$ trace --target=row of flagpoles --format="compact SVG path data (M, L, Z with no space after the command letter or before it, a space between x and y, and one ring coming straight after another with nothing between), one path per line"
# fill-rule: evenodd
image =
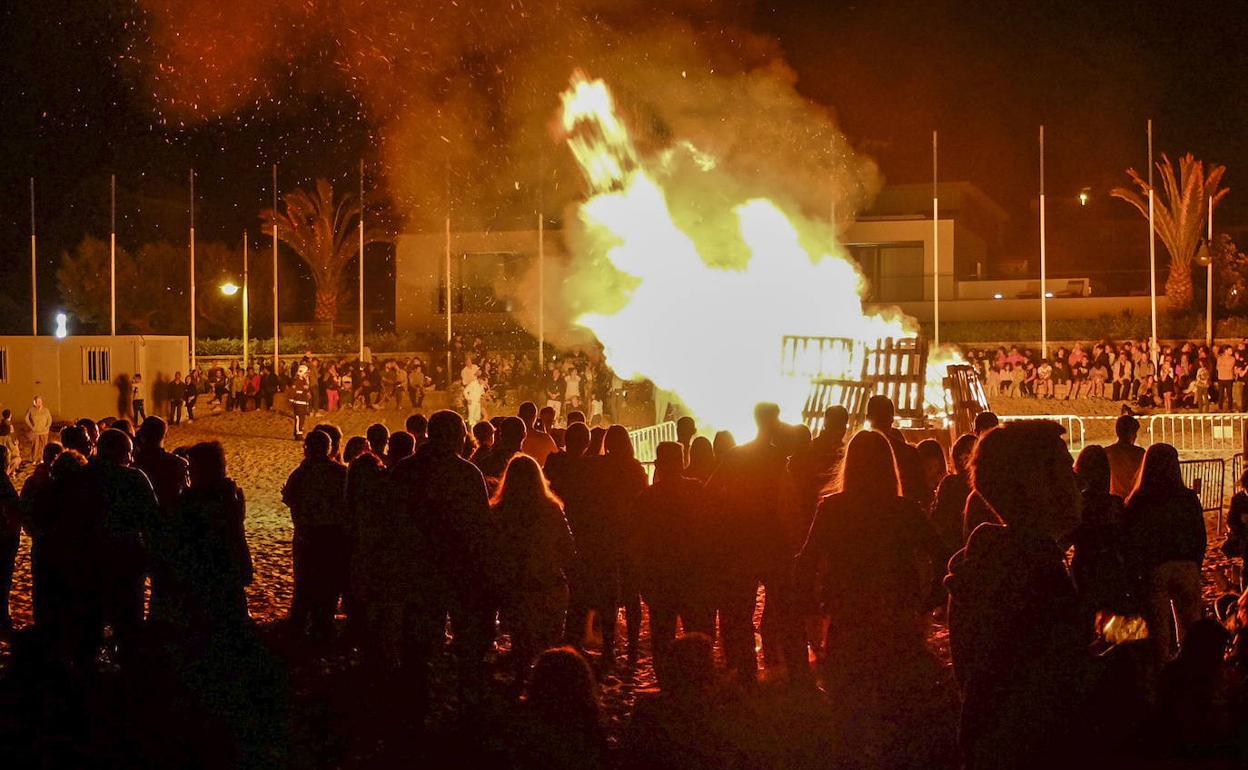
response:
M1045 175L1044 155L1045 149L1044 125L1039 128L1039 230L1040 280L1041 354L1043 358L1048 358L1047 277ZM1156 272L1156 245L1153 178L1154 168L1152 119L1146 125L1148 165L1148 206L1151 340L1154 361L1156 358L1158 342ZM940 277L938 168L937 160L938 135L934 130L932 135L933 253L933 336L935 348L940 346L939 285ZM1207 275L1209 296L1206 317L1207 343L1212 344L1213 335L1212 314L1212 264ZM1213 201L1211 196L1208 213L1208 238L1211 245L1213 237Z

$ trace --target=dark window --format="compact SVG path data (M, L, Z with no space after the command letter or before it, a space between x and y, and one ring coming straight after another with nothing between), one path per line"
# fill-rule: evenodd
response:
M925 282L924 265L924 251L922 242L903 242L886 244L857 244L848 246L848 250L858 264L867 281L867 302L895 302L922 301L924 297Z

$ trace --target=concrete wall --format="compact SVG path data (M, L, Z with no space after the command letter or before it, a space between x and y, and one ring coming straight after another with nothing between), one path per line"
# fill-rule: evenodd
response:
M0 382L0 404L13 410L15 418L19 421L35 395L41 395L56 420L70 420L82 417L100 418L121 415L127 407L130 376L135 372L142 372L149 394L146 406L148 414L160 414L167 401L164 385L171 381L175 372L186 373L188 366L188 338L181 336L154 336L120 335L116 337L102 336L72 336L61 339L48 336L0 336L0 346L7 354L7 378ZM109 382L87 382L84 359L87 348L103 348L109 351Z
M934 290L932 276L935 271L937 254L934 247L932 219L875 219L856 221L846 226L840 234L841 241L847 245L863 245L905 242L922 242L924 251L924 300L931 301ZM956 283L954 273L954 257L956 249L954 219L940 219L939 224L939 290L942 298L956 298Z
M1041 311L1040 299L967 299L940 301L940 321L991 321L1034 320L1039 323ZM1050 320L1065 319L1093 319L1107 315L1118 315L1129 310L1133 314L1147 317L1150 313L1150 297L1054 297L1047 300L1047 315ZM911 302L891 305L868 305L870 309L879 310L889 307L898 307L903 312L925 322L931 322L933 315L932 303Z

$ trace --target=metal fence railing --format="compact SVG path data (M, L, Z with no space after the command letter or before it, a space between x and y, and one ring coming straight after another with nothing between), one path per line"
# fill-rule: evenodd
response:
M658 445L665 441L677 441L676 422L669 421L655 425L632 430L628 433L632 444L635 458L644 464L651 464L655 459Z
M1180 462L1184 483L1198 494L1203 512L1217 512L1217 531L1221 533L1223 525L1224 486L1226 464L1224 460L1216 459L1201 459L1197 460L1185 460Z
M1147 443L1169 443L1180 451L1203 451L1234 450L1242 445L1243 430L1248 419L1248 414L1228 413L1204 414L1194 413L1190 414L1159 414L1149 417L1147 423Z
M1071 452L1078 453L1086 446L1086 434L1084 418L1078 415L998 415L999 419L1003 422L1034 420L1042 420L1058 422L1065 430L1065 439Z
M1231 481L1237 492L1239 488L1239 483L1244 471L1244 454L1242 451L1234 454L1231 461Z

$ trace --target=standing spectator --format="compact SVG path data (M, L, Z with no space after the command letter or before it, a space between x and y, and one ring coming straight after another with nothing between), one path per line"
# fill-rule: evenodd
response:
M723 525L717 558L723 581L719 592L720 627L727 663L747 685L755 684L758 671L754 640L754 618L759 584L766 586L763 631L764 650L782 654L793 682L807 682L811 676L792 558L800 546L802 513L797 510L797 494L787 470L787 461L777 444L782 426L776 404L761 404L754 408L758 434L754 441L727 451L707 486L713 502L721 512Z
M828 654L830 679L858 694L877 687L891 693L910 681L910 662L926 657L921 616L926 608L935 560L945 554L915 502L901 496L893 455L886 437L875 431L862 431L851 440L846 455L843 489L822 501L797 561L807 584L820 596L826 613L830 616Z
M641 492L636 501L633 516L635 539L631 546L636 558L637 581L650 613L651 637L656 675L665 690L669 687L671 646L676 638L677 619L681 620L685 632L714 633L714 606L712 596L711 543L709 539L714 529L703 484L684 474L682 449L678 443L662 442L657 446L653 485Z
M168 424L177 426L181 423L185 392L185 383L180 372L175 372L173 379L168 386L169 404L169 412Z
M1089 695L1092 660L1087 647L1092 639L1066 566L1062 546L1078 523L1079 493L1060 425L1042 420L1008 423L981 436L971 461L973 488L1005 524L985 524L976 528L966 547L951 560L946 585L949 595L948 615L954 674L962 699L959 739L964 768L1051 767L1083 745L1079 729Z
M519 406L518 417L523 421L526 430L521 449L527 454L535 459L540 465L544 465L548 456L558 450L558 446L547 431L548 425L536 426L538 413L536 405L531 402L524 402Z
M103 621L111 627L119 661L124 667L134 664L144 615L144 590L147 557L146 541L157 516L158 504L152 487L146 475L132 465L132 442L123 432L110 429L101 434L96 456L91 459L90 476L95 504L101 512L101 538L98 544L102 566Z
M1235 370L1237 362L1233 348L1227 345L1222 347L1216 359L1217 392L1218 390L1217 407L1218 411L1227 412L1232 411L1232 385L1236 379Z
M288 478L282 489L282 501L290 508L294 532L292 544L294 587L289 616L293 629L298 633L310 633L318 639L330 636L338 598L344 589L347 536L344 506L346 468L331 459L331 437L323 431L312 430L304 441L304 459Z
M304 365L300 365L291 386L289 400L293 415L293 431L295 440L302 440L304 435L304 425L309 414L311 401L311 386L307 376L308 368Z
M541 469L531 457L521 454L510 460L492 504L492 560L501 603L500 620L511 633L513 645L513 661L517 685L522 685L530 664L539 652L554 645L563 638L568 601L567 576L573 565L574 550L573 539L560 501L551 493Z
M1082 501L1079 524L1072 538L1074 551L1070 569L1083 606L1089 618L1101 611L1126 615L1137 614L1139 609L1129 604L1131 588L1123 555L1123 499L1111 492L1111 467L1105 448L1090 444L1080 452L1075 465Z
M33 398L32 405L27 411L24 418L25 423L32 434L32 458L42 458L43 447L47 445L52 423L52 415L45 405L42 397L37 395Z
M1240 578L1238 582L1241 588L1245 585L1244 560L1248 553L1248 471L1245 471L1238 481L1239 488L1232 497L1227 517L1228 532L1220 550L1230 559L1239 559Z
M1115 427L1117 442L1105 448L1111 472L1111 480L1110 493L1125 500L1134 488L1145 453L1144 449L1135 444L1141 424L1133 415L1122 415L1116 420Z
M1207 545L1204 519L1196 493L1186 487L1182 479L1178 454L1172 445L1161 443L1151 445L1145 454L1137 483L1128 500L1124 516L1125 548L1128 564L1143 581L1145 596L1145 616L1154 653L1154 664L1159 666L1173 657L1189 627L1201 618L1200 570Z
M131 382L131 412L136 423L139 423L146 418L145 404L146 402L146 387L143 381L141 373L136 372L133 376Z
M948 559L965 545L963 534L963 514L971 491L970 484L969 464L977 438L971 434L964 434L955 441L951 450L953 472L943 478L937 488L934 501L928 516L930 524L944 545L945 551L942 566L948 563Z
M218 442L202 442L191 447L188 453L190 485L177 501L176 525L170 557L178 607L175 614L190 632L211 636L230 635L244 629L250 622L245 591L253 576L253 566L245 532L245 498L243 492L227 474L224 450Z
M459 686L466 697L478 697L484 684L484 656L490 646L495 608L492 596L483 589L487 576L489 504L485 481L480 471L461 457L466 437L464 422L457 413L443 409L429 419L428 438L413 455L400 462L392 472L398 498L412 524L411 539L404 544L407 564L422 564L418 605L408 631L409 670L415 678L411 688L422 705L428 695L428 663L443 641L446 618L449 613L454 632L454 651L459 667Z
M188 374L183 387L183 396L188 422L194 422L194 409L196 405L199 393L199 375L198 370L193 370Z

